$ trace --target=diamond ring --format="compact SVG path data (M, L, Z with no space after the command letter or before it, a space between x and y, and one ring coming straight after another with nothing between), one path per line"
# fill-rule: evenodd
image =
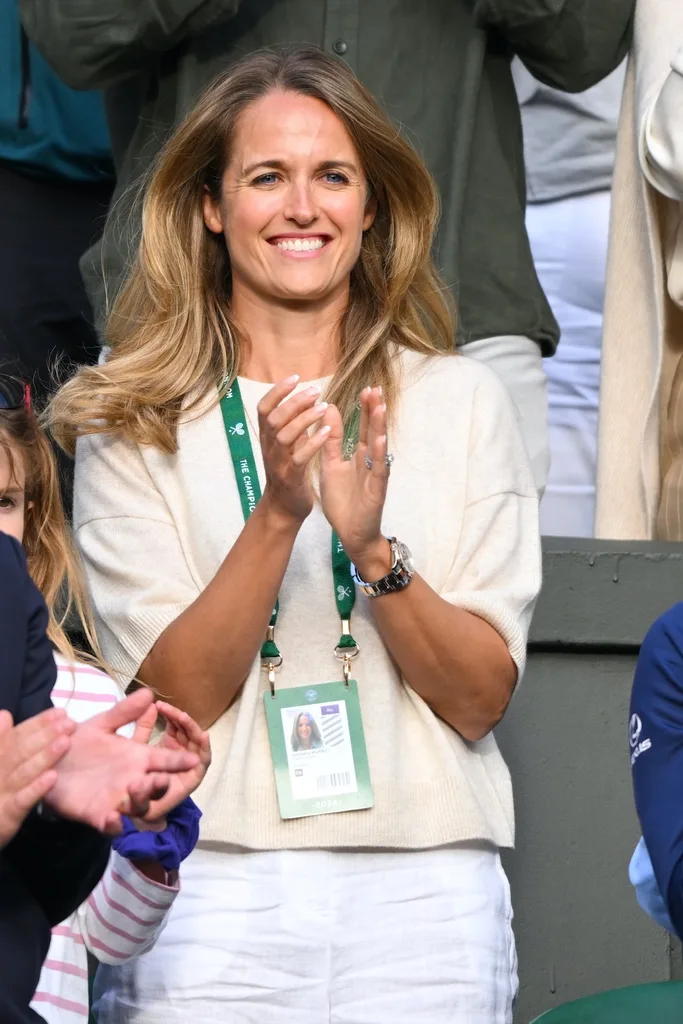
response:
M390 469L394 461L394 456L392 453L388 453L385 457L385 465ZM373 461L367 453L364 458L365 465L368 470L371 470L373 467Z

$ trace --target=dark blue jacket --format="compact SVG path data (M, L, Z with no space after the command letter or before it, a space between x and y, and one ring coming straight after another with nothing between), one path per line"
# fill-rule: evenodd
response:
M683 603L679 603L657 619L646 635L639 655L632 691L629 728L629 744L636 806L646 846L651 858L656 880L677 934L683 938Z
M5 1024L25 1024L42 1020L29 1007L49 945L50 927L65 919L84 901L102 876L109 854L109 840L90 829L70 822L49 823L32 812L15 838L0 853L0 1023ZM17 724L52 706L50 697L56 676L53 652L46 635L47 613L43 599L28 576L22 550L14 540L0 532L0 708L10 710Z
M38 177L74 181L102 182L113 179L113 167L102 97L99 91L79 92L65 85L26 36L20 24L17 0L0 0L0 159L21 172Z

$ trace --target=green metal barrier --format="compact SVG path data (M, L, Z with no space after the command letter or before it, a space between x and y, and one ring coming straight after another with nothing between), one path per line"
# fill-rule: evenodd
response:
M661 982L627 987L576 1000L542 1014L531 1024L644 1024L680 1024L683 1019L683 982Z

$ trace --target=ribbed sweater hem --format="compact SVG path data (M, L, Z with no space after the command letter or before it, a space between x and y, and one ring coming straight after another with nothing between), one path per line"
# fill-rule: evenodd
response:
M375 806L367 810L313 816L283 821L274 806L272 786L252 785L246 788L237 780L223 780L220 793L212 794L211 805L204 812L200 828L199 846L214 848L237 846L255 850L355 848L426 849L463 841L487 841L498 847L514 847L514 822L501 812L499 825L488 820L473 799L463 799L462 788L454 778L412 784L382 783L374 787ZM259 815L254 814L254 807L261 809Z

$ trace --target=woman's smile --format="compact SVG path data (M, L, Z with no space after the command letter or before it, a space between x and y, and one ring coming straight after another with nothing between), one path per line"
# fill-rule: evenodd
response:
M321 257L332 240L329 235L283 234L268 239L268 243L277 250L279 254L289 259L313 259Z

